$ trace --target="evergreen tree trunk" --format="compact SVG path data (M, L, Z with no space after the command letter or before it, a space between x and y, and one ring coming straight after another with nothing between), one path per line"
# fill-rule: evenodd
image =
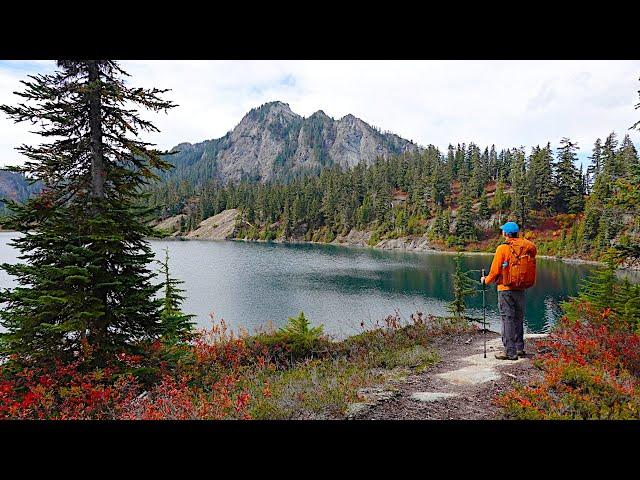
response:
M91 165L91 197L93 201L90 209L92 217L98 217L102 206L102 202L105 198L105 190L104 185L106 176L103 152L102 131L101 87L99 71L97 61L93 60L87 62L89 89L89 118ZM102 358L105 350L104 346L107 333L107 315L102 315L94 319L89 325L89 336L99 362L103 364L106 358ZM99 299L102 305L107 305L107 289L96 287L95 296ZM96 273L96 277L104 277L101 272L105 272L108 267L103 258L100 271ZM95 234L95 227L91 224L90 229L91 233ZM101 278L99 284L103 283L105 279Z
M91 172L92 184L91 193L92 197L101 200L105 198L104 185L106 175L103 154L102 129L101 95L100 91L101 87L97 61L88 61L88 78L90 86L89 99L89 119L91 154Z

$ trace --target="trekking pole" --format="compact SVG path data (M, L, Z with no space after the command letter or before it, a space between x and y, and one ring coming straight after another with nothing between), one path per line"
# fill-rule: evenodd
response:
M486 285L484 279L482 282L482 287L483 309L483 333L484 353L484 357L486 360L486 330L487 332L486 323L486 300L485 293ZM482 269L482 277L486 276L485 275L485 271L486 270Z

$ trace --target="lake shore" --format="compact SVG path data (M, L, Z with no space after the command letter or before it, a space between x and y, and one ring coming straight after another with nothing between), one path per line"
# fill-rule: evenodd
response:
M389 251L400 251L412 253L423 253L428 254L432 253L455 255L459 253L470 256L476 255L481 256L493 256L495 252L487 252L462 250L458 251L434 248L416 247L416 243L411 241L398 242L369 245L359 243L341 242L335 240L332 242L323 242L296 240L291 240L287 241L279 239L275 240L259 240L236 238L219 239L197 238L189 238L181 236L170 236L165 238L153 237L148 238L158 240L193 241L216 242L226 241L252 243L260 243L316 245L325 245L359 249L369 249ZM537 258L555 260L570 264L583 264L599 266L604 266L604 262L567 257L561 257L545 255L537 255Z
M302 239L300 232L296 232L287 240L282 237L263 240L246 238L239 226L238 222L240 213L238 209L227 209L202 221L195 230L181 232L181 225L184 219L184 215L177 215L152 224L157 231L165 233L168 238L211 240L223 240L301 244L317 244L364 248L369 248L392 251L456 254L460 251L466 255L493 255L495 250L483 251L478 249L488 247L475 245L476 250L450 248L439 242L435 242L424 235L406 235L395 238L389 238L375 239L373 231L352 229L346 234L337 235L331 242L307 240ZM550 255L538 255L538 258L551 259L574 264L604 265L603 262L573 257L562 257Z

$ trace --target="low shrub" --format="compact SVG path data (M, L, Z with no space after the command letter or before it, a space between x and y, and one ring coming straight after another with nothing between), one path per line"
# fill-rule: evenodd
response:
M260 353L268 357L270 361L281 367L290 366L301 360L328 356L333 347L333 342L323 334L323 326L312 327L302 311L297 317L289 317L288 322L285 326L276 331L260 333L246 339L247 343L254 353Z
M160 342L155 342L145 355L120 355L113 367L86 371L79 362L48 367L21 368L10 362L0 368L0 418L28 419L198 419L249 418L248 409L250 399L245 379L245 367L257 372L267 367L264 358L252 356L242 340L224 334L225 329L215 325L211 330L201 332L184 355L179 356L175 365L162 360L165 353Z
M607 309L597 314L585 303L580 320L562 319L548 338L538 344L539 348L546 352L536 364L544 371L543 380L536 384L524 387L520 386L508 392L497 401L503 408L507 418L528 419L640 419L640 335L619 322Z

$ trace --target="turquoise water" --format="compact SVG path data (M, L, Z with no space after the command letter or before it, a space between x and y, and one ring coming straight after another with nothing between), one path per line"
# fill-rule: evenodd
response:
M196 314L199 326L210 326L210 312L218 320L222 318L235 330L243 328L250 332L271 322L276 326L284 324L289 316L297 315L301 310L315 324L324 324L326 332L339 337L360 332L362 321L368 328L397 310L405 321L413 311L446 315L446 304L451 298L451 275L454 269L454 255L438 253L397 252L323 245L198 241L150 241L159 259L164 255L161 249L169 247L173 275L185 281L187 299L184 310ZM579 281L594 269L592 265L566 263L548 259L538 259L538 276L536 285L527 292L526 319L527 331L543 332L559 317L559 302L576 293ZM500 331L495 286L489 286L486 293L488 319L493 329ZM464 270L489 269L492 257L488 255L470 255L464 257ZM16 252L6 243L14 234L0 231L0 261L15 262ZM478 289L478 295L468 299L469 315L482 317L482 295ZM0 271L0 287L12 286L12 281L4 271ZM473 272L474 278L479 278L479 272Z

